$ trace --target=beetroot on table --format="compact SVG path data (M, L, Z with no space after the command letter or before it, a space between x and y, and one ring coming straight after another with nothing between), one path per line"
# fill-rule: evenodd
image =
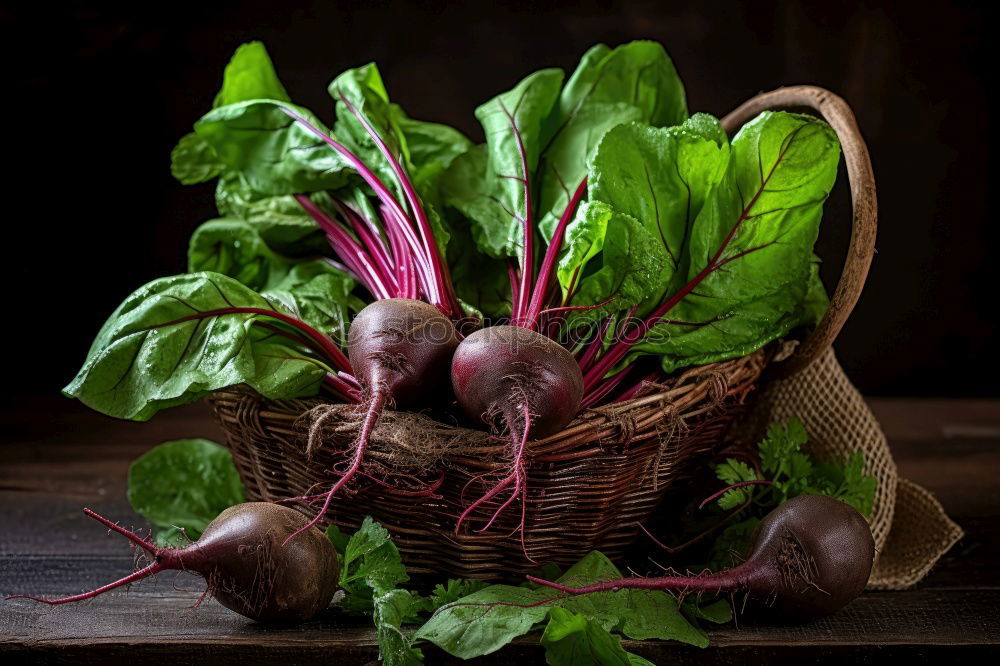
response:
M317 529L311 528L292 543L282 547L283 542L307 523L307 519L294 509L271 503L251 502L229 507L209 524L199 539L182 548L160 547L88 509L84 512L147 551L153 559L148 565L119 580L86 593L58 599L46 599L25 595L14 595L8 598L26 598L54 605L90 599L107 591L167 570L189 571L205 578L208 583L208 592L224 606L242 615L258 621L299 622L313 617L328 606L338 586L339 565L335 549L327 537Z

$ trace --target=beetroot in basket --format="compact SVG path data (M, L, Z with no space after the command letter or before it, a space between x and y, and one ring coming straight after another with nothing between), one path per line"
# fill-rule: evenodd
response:
M871 253L865 234L855 233L851 263L829 311L813 248L844 140L852 178L867 157L845 104L819 89L789 89L777 105L812 106L829 119L767 110L722 122L706 113L689 114L682 84L662 46L648 41L594 46L567 79L561 69L540 70L476 109L487 143L476 146L451 127L411 119L389 99L375 64L345 71L329 87L337 111L332 127L290 100L261 44L243 45L230 63L214 105L171 155L174 174L185 184L214 180L221 219L204 223L191 241L189 274L155 280L131 295L106 323L66 393L109 415L145 421L160 409L212 395L251 499L298 500L301 511L347 526L371 513L398 536L404 559L421 567L498 578L543 562L570 562L593 547L620 555L670 486L719 449L722 436L783 339L817 326L795 363L805 362L831 340L855 301ZM385 306L387 319L344 344L350 320L369 303L391 304L405 298L433 314L415 321ZM432 319L447 330L436 343L414 342ZM427 415L390 409L395 406L436 406ZM456 395L438 380L451 374Z

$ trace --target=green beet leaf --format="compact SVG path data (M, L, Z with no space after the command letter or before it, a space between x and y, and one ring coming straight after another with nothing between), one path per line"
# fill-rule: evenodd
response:
M641 121L657 127L681 124L688 116L684 88L669 56L660 44L648 41L636 41L612 49L600 43L588 50L561 92L557 105L547 120L535 183L538 190L538 220L544 236L548 238L569 200L569 195L587 173L587 159L605 132L618 125L634 121Z
M242 45L237 49L225 70L222 87L216 96L213 108L244 101L264 98L290 102L290 98L277 76L269 56L263 44L255 41ZM171 172L182 184L194 184L209 180L221 174L225 166L217 157L212 147L195 133L189 133L182 138L171 154Z
M287 102L292 101L285 88L279 79L269 55L262 42L254 41L239 46L232 57L224 72L222 87L214 100L212 109L253 99L271 99Z
M355 280L323 259L290 259L271 250L255 226L241 220L221 218L203 223L194 233L189 244L188 261L189 272L210 271L232 277L270 300L280 303L283 310L293 313L300 319L339 342L345 341L347 323L351 315L364 307L364 303L350 294L356 285Z
M217 208L222 216L242 220L254 226L271 249L287 256L317 254L328 250L329 246L325 236L312 218L292 195L270 195L257 192L252 189L243 175L237 172L223 173L217 184L215 195ZM329 197L323 191L309 195L311 200L325 210L329 203Z
M612 301L602 307L580 312L573 321L593 320L601 318L609 312L619 312L649 298L651 285L662 284L669 264L669 257L664 252L660 240L633 217L601 202L587 202L579 212L580 223L575 226L573 240L578 242L563 258L560 268L560 275L565 275L571 283L583 261L573 266L578 251L586 261L594 252L595 240L583 240L583 234L600 235L600 266L581 281L576 292L576 301L595 304Z
M446 201L470 219L479 249L493 257L517 256L523 243L521 220L527 213L524 191L522 157L511 123L512 118L521 135L532 193L531 216L545 238L549 238L572 193L587 174L587 159L606 131L618 125L636 120L658 126L680 124L688 117L683 87L670 59L661 45L650 42L634 42L612 49L602 44L589 49L564 87L562 70L544 69L529 76L512 89L476 109L487 140L455 161L444 177L443 186Z
M802 324L816 324L807 315L804 305L815 259L812 250L818 234L823 205L835 180L840 149L836 136L827 124L811 116L766 112L746 125L733 140L729 171L692 224L687 254L690 260L683 279L693 280L713 257L718 265L666 317L683 324L656 326L639 350L662 354L662 365L666 372L683 366L704 364L748 354Z
M472 149L454 161L442 184L447 202L461 211L470 220L473 235L480 250L494 258L516 256L523 245L523 219L528 215L523 178L525 167L531 175L537 166L544 123L552 111L563 81L563 71L556 69L545 69L530 75L511 90L496 97L477 108L476 115L483 126L487 144ZM523 163L518 139L512 129L512 123L517 127L524 150Z
M127 497L134 510L148 520L154 526L154 540L161 546L183 546L186 537L190 540L197 540L208 524L224 509L245 501L244 490L228 449L206 439L181 439L160 444L133 462L129 467L127 489Z
M245 307L275 310L275 306L262 296L229 277L215 273L205 272L161 278L138 289L118 307L101 329L80 372L63 391L98 411L119 418L146 420L161 409L192 402L220 388L241 384L249 385L264 396L274 399L300 397L315 394L329 369L290 340L256 324L265 318L258 314L228 313L204 316L208 312Z
M327 144L284 112L289 111L303 118L324 133L329 133L321 122L307 109L285 102L270 100L250 100L214 109L195 123L195 132L210 145L226 168L241 174L251 191L269 195L282 195L338 188L345 184L350 168L344 158Z
M539 642L545 647L546 664L553 666L652 666L651 662L624 650L620 638L611 634L598 623L582 614L570 612L562 608L554 607L549 610L549 620Z
M516 587L508 585L492 585L442 608L418 630L414 639L427 640L457 657L469 659L496 651L514 639L539 627L551 608L561 608L593 620L606 631L613 631L634 639L658 638L665 640L676 640L699 646L707 646L707 638L702 631L688 622L679 610L676 599L662 591L622 590L566 597L545 588ZM602 554L594 550L557 580L566 585L576 586L620 578L622 573ZM531 607L526 606L547 600L551 602Z
M181 183L187 185L208 181L220 175L225 168L224 164L219 160L211 146L193 132L182 137L171 153L171 174Z
M610 263L619 264L641 260L647 255L653 255L664 264L662 272L647 282L646 299L648 309L662 301L668 285L673 285L676 274L684 272L689 262L686 250L691 226L725 174L730 160L728 140L717 120L705 114L697 114L678 127L658 128L636 123L615 127L604 136L591 161L589 191L592 200L606 203L615 211L638 221L658 243L639 254L624 256ZM649 290L651 284L664 285L663 290ZM580 291L581 302L590 302L585 297L586 291ZM623 302L620 307L630 307L635 302Z

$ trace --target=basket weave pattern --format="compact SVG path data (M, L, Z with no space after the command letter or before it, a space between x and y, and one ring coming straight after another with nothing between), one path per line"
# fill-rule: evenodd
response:
M355 495L344 495L331 505L327 521L353 531L368 514L390 530L409 571L496 580L527 571L546 561L569 566L594 548L617 559L636 537L638 523L647 519L671 484L682 482L698 465L722 446L725 432L744 407L771 355L766 349L746 357L693 369L671 379L657 394L584 412L565 431L531 444L525 538L527 557L515 532L521 513L515 506L503 514L486 535L454 532L457 515L484 489L475 482L482 474L503 473L503 445L480 433L476 454L442 460L444 475L438 499L406 496L371 482L360 484ZM269 401L239 388L214 394L211 399L250 500L274 501L308 494L317 484L325 488L332 481L328 471L343 453L350 435L308 458L302 424L297 422L318 400ZM377 427L369 449L376 459L388 445ZM456 434L469 435L465 428L438 425Z

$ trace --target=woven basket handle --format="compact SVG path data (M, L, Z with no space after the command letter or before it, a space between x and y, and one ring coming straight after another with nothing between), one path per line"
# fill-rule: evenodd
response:
M772 109L806 107L816 111L833 129L839 138L849 178L853 211L853 222L851 238L847 256L839 282L830 301L830 306L821 321L792 356L774 367L776 375L787 377L803 369L822 354L833 343L852 311L862 291L874 253L877 223L877 200L873 173L867 146L859 130L852 110L842 98L823 88L812 86L791 86L760 94L750 99L724 117L721 122L726 131L731 135L746 122L763 111Z

